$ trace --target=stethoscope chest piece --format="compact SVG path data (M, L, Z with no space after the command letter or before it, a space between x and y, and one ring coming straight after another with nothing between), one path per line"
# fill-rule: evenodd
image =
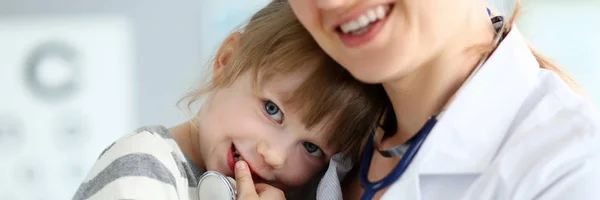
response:
M235 180L220 173L215 171L208 171L200 176L197 189L198 191L198 196L200 200L236 200L236 184Z

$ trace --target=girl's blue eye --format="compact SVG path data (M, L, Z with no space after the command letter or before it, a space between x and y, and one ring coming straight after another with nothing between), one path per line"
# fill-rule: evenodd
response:
M283 114L279 108L276 104L269 100L264 102L264 109L265 111L271 118L279 123L283 120Z
M303 145L307 152L314 156L319 157L323 156L324 153L323 152L321 149L321 148L314 144L309 142L303 142Z

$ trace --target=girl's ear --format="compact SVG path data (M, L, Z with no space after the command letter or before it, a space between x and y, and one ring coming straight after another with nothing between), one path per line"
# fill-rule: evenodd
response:
M233 63L235 59L240 45L239 42L241 36L241 32L234 32L225 39L217 52L213 68L213 78L221 72L225 68L230 67Z

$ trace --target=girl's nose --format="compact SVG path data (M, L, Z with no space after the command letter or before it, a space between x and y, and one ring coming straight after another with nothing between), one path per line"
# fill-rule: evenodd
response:
M284 166L285 160L285 151L282 149L275 148L275 146L271 145L269 145L266 141L262 140L260 141L259 141L256 147L256 151L262 156L264 161L269 165L275 169L280 169Z

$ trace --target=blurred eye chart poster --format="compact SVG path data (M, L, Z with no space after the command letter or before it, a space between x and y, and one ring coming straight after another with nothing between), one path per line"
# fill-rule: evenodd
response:
M127 19L119 16L69 16L60 17L44 16L10 17L0 18L0 199L13 200L24 199L70 199L98 156L99 152L118 137L134 129L135 117L133 108L134 98L134 75L132 26Z

